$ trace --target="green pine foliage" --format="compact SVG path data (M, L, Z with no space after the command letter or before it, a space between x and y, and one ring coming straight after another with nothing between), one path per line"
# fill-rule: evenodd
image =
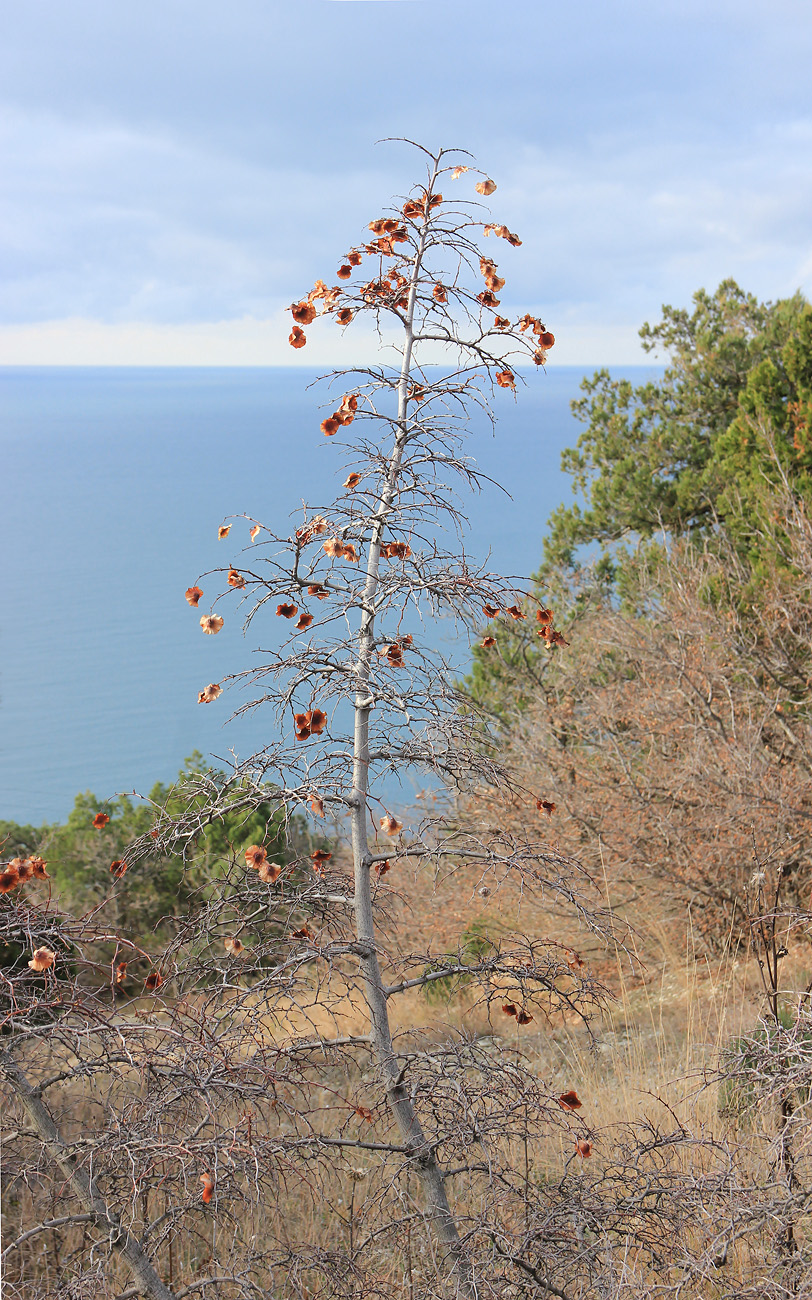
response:
M750 576L747 591L728 593L741 610L758 606L759 575L782 564L782 533L775 515L776 488L788 489L804 508L812 503L812 308L800 293L774 303L759 301L728 278L711 294L702 289L694 295L692 311L665 306L659 324L644 324L639 333L646 351L668 358L663 376L637 386L602 369L581 384L583 395L572 403L573 415L586 426L574 445L562 454L562 468L571 475L575 502L561 504L550 517L540 570L534 575L534 595L555 610L557 626L576 636L579 621L601 604L633 601L636 584L626 570L642 547L650 571L658 550L680 535L712 547L716 538L735 548ZM475 646L467 688L473 699L506 720L544 689L544 677L559 651L538 641L531 613L524 624L499 620L485 631L496 638L496 647Z
M155 826L160 810L168 819L191 811L204 797L194 793L195 779L204 773L215 780L219 774L207 770L201 754L195 752L186 760L174 784L155 783L146 801L123 795L105 802L89 791L78 794L66 822L34 828L1 821L2 857L39 855L46 859L52 893L63 910L79 917L102 906L105 918L136 941L151 945L172 935L175 918L187 914L194 894L201 896L252 843L266 846L269 859L282 864L291 858L290 841L307 831L301 818L285 826L284 809L270 795L267 803L250 810L242 809L203 826L187 856L160 856L125 872L112 889L111 864L126 860L127 846ZM97 812L106 814L110 820L99 830L92 825Z

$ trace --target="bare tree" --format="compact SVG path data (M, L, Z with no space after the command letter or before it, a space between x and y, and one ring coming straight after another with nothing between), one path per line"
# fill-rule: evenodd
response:
M570 1193L537 1172L545 1137L563 1133L576 1164L592 1154L586 1122L528 1067L514 1039L410 1031L407 1023L421 990L462 985L486 1018L529 1034L565 1012L588 1021L604 994L575 950L552 937L462 935L455 952L413 951L399 941L398 924L413 892L455 872L466 890L509 891L567 910L579 927L611 940L613 923L587 873L537 837L545 793L517 783L500 762L486 717L471 709L425 625L444 614L469 631L498 613L518 623L541 612L523 580L490 574L469 559L462 541L466 525L454 484L477 488L480 472L463 451L470 416L514 395L522 360L542 366L555 338L538 318L499 316L503 276L477 243L483 233L514 247L522 241L468 198L451 202L441 189L477 175L460 156L423 151L426 179L371 225L363 243L349 251L331 288L321 281L292 308L291 346L302 348L317 317L329 329L369 316L378 330L385 360L334 375L322 433L341 437L349 474L332 504L307 503L292 535L245 516L220 528L225 545L244 532L244 548L227 567L225 589L200 620L203 633L217 634L236 617L225 601L240 602L244 623L278 643L252 667L200 690L201 705L214 708L225 686L250 690L238 711L260 708L269 719L267 747L229 772L190 777L180 815L156 807L153 831L131 844L111 876L147 877L164 855L193 852L204 827L272 803L290 823L308 813L313 842L284 865L270 860L267 845L236 842L215 876L193 888L193 904L162 952L142 952L89 916L74 922L52 905L44 881L12 881L6 891L5 1046L0 1063L12 1091L16 1125L8 1136L7 1192L18 1231L7 1247L10 1295L289 1296L380 1294L496 1296L509 1285L558 1296L582 1268L583 1244L554 1230ZM430 812L399 808L396 781L409 769L436 783ZM479 817L457 812L456 795L476 789L490 792ZM494 813L500 803L525 810L517 824ZM487 198L497 186L483 175L474 189ZM195 585L186 598L197 609L204 590ZM539 626L556 635L545 611Z

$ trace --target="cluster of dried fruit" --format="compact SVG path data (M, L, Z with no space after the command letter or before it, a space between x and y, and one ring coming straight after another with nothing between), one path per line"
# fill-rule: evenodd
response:
M32 856L27 858L15 857L4 864L0 864L0 893L8 893L21 884L32 878L49 879L49 874L46 869L48 863L39 856Z
M536 612L536 619L541 625L536 634L544 641L548 647L570 644L562 634L554 628L554 616L551 610L541 607ZM491 620L504 613L517 621L526 620L527 616L517 604L506 607L503 611L500 607L490 604L485 604L482 608L486 617ZM490 648L496 645L496 637L487 634L479 643L485 648Z
M274 883L282 872L282 867L268 860L267 851L263 846L251 845L245 851L245 858L248 868L257 871L260 880L266 883Z

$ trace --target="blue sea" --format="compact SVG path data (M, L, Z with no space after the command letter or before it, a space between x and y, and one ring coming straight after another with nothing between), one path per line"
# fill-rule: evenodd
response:
M331 502L347 472L340 438L325 440L318 430L326 393L307 386L316 375L297 369L8 368L0 368L0 447L5 546L0 627L0 817L37 824L66 818L77 792L90 789L102 798L171 780L192 749L214 756L247 755L273 738L273 721L260 713L225 725L227 695L211 707L197 705L197 691L248 664L264 633L257 621L244 639L235 619L217 637L204 637L183 593L207 570L238 559L248 526L238 522L227 542L217 542L217 528L227 515L246 513L283 531L305 495L313 504ZM502 483L511 497L490 487L470 499L471 536L466 546L477 559L491 551L490 568L512 574L531 573L540 561L545 522L557 503L571 499L569 478L560 472L560 452L576 440L581 427L569 413L585 370L563 366L532 374L516 400L503 393L495 433L480 419L472 425L470 450L483 472ZM442 636L462 672L470 663L467 643L450 646L451 626ZM640 383L651 367L617 370Z

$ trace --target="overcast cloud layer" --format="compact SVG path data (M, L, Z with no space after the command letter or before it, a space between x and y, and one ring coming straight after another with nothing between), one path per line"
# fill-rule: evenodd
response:
M419 173L405 146L374 141L394 135L468 148L498 183L492 212L524 237L523 249L500 251L500 268L510 276L504 306L538 311L557 333L556 361L585 364L642 360L635 331L666 302L687 304L693 291L730 275L762 298L812 290L812 10L808 1L694 0L580 0L554 10L527 0L508 6L474 0L194 0L140 0L137 6L98 0L27 0L5 7L0 22L0 239L5 270L0 287L0 363L265 363L350 361L362 338L315 330L305 358L287 348L284 308L320 275L329 280L341 255L393 193L403 193Z

